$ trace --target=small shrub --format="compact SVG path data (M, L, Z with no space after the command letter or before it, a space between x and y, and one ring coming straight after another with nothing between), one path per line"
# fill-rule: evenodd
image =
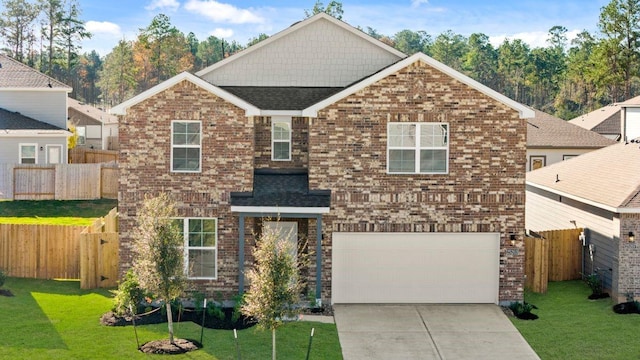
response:
M231 320L234 323L238 321L242 315L242 306L244 305L244 301L245 301L244 295L236 295L233 297L234 303L234 305L232 313Z
M531 313L532 310L538 308L534 305L526 302L512 302L509 306L515 316L520 319L529 320L534 320L539 317L536 315Z
M603 290L603 287L601 279L599 274L597 273L592 273L592 274L585 276L584 280L587 285L591 290L593 294L597 295L602 294Z
M125 275L124 279L120 282L118 288L115 292L113 312L121 316L130 312L129 307L131 306L135 313L137 310L137 306L145 299L146 293L140 286L135 274L130 269Z
M0 288L2 288L8 276L7 275L4 270L0 269Z

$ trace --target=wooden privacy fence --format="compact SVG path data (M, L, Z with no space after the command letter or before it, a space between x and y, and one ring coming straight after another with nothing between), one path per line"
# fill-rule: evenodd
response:
M0 198L19 200L84 200L104 198L117 199L118 177L118 171L117 164L58 164L54 165L14 164L0 164Z
M80 247L78 241L78 237L85 227L81 226L41 225L7 224L0 224L0 267L7 272L9 276L18 277L44 279L58 278L77 279L80 275L79 259L80 255Z
M101 150L79 147L74 148L69 150L69 154L68 158L70 163L78 164L79 163L102 163L117 162L118 160L119 152L114 150Z
M118 236L117 211L114 207L105 218L98 219L90 226L32 225L0 224L0 268L6 271L9 276L29 278L48 279L56 278L73 279L80 279L81 289L88 289L102 287L117 287L118 267L118 253L119 241Z
M82 289L88 289L109 287L113 287L117 286L118 274L118 254L119 244L117 214L117 209L113 208L105 218L97 219L93 224L82 231L79 237L80 249L80 280Z
M579 237L583 229L567 229L565 230L556 230L540 232L540 238L525 238L525 267L526 281L525 285L535 292L546 292L548 281L560 281L581 279L582 244Z

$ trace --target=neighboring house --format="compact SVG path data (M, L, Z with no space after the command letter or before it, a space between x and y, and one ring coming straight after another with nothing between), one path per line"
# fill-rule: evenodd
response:
M638 298L640 294L640 249L638 245L640 230L640 143L620 143L582 155L572 160L558 163L527 173L526 228L533 231L538 231L573 228L575 226L586 229L585 258L585 272L589 273L596 270L603 276L605 285L619 301L623 301L626 293L631 292Z
M615 141L607 138L595 132L587 130L556 117L535 109L535 118L528 119L527 134L527 171L533 170L578 156L578 155L617 143Z
M67 112L67 95L72 89L66 85L31 68L5 55L0 55L0 143L0 163L42 164L67 163L67 138L72 134L66 130Z
M526 152L526 121L534 112L421 53L409 57L360 31L325 14L318 14L195 74L182 73L111 109L120 116L120 268L122 273L132 265L131 236L144 197L165 191L174 195L184 233L186 266L194 286L210 295L220 290L227 296L246 290L245 270L253 264L251 250L262 228L280 226L283 233L290 229L300 251L312 254L312 264L304 270L309 282L308 295L333 303L508 303L524 299L524 227Z
M595 110L591 112L577 117L568 122L586 129L594 131L604 136L617 141L627 141L635 138L640 137L640 95L624 102L611 104Z
M74 125L78 136L76 146L102 150L111 150L117 148L118 125L116 116L107 113L95 107L83 103L68 97L68 110L70 123Z

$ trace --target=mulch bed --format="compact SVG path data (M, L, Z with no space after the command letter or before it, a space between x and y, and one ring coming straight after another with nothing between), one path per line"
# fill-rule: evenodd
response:
M596 300L601 299L608 298L611 296L607 293L603 293L595 294L597 293L593 293L587 297L589 298L587 299L592 300Z
M181 354L201 348L202 346L201 344L193 340L183 339L175 339L173 344L167 339L163 340L159 340L148 342L142 345L139 350L142 352L152 354Z
M640 314L640 310L637 306L637 303L633 302L627 302L623 303L620 303L613 306L613 311L618 314Z
M253 319L242 315L234 322L232 320L233 308L223 308L224 320L207 314L205 316L204 327L212 329L241 330L254 326L257 322ZM166 315L157 308L151 311L141 315L136 315L135 321L137 325L159 324L167 321ZM132 318L130 315L120 316L110 311L101 316L100 323L107 326L127 326L132 325ZM174 311L173 316L175 322L190 321L202 326L202 313L188 309L181 313Z
M11 297L15 296L14 295L10 290L6 289L0 289L0 296Z

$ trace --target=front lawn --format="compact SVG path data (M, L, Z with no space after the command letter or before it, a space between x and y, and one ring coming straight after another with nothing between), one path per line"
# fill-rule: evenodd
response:
M612 299L588 300L591 290L581 281L567 281L563 282L549 282L547 294L526 293L525 300L540 309L532 311L540 317L536 320L529 321L512 318L514 324L541 359L561 359L565 360L576 359L640 359L640 349L638 338L640 326L640 315L635 314L623 315L614 313L612 309L613 304Z
M78 282L8 278L3 288L11 290L15 297L0 296L0 312L2 319L0 330L0 358L17 359L148 359L149 355L138 352L133 327L108 327L99 324L99 317L112 307L111 294L106 290L81 290ZM305 359L311 328L315 328L311 359L342 359L341 350L335 325L310 322L296 322L287 324L278 331L278 359ZM170 359L237 359L237 354L232 331L204 329L204 348L184 355L171 355ZM238 331L242 359L269 359L271 354L271 333L254 328ZM166 324L138 326L138 335L142 343L168 337ZM176 337L199 340L201 327L191 322L174 323ZM168 356L154 356L161 359Z
M104 216L113 208L117 206L117 200L107 199L101 199L97 200L69 200L65 201L55 200L47 200L35 201L27 200L5 201L0 201L0 223L17 224L69 225L86 226L91 224L96 218Z

